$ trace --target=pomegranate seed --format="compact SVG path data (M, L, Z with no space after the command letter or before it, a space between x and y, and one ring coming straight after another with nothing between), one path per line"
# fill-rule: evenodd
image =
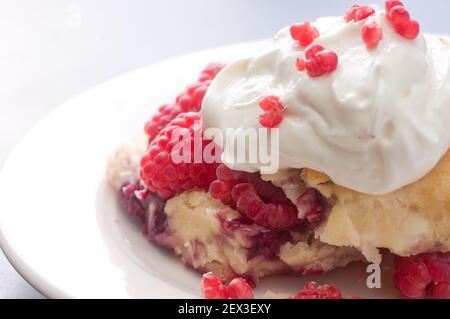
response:
M336 70L338 63L338 57L336 53L329 50L324 50L316 54L315 59L323 72L326 73L330 73Z
M267 96L262 99L259 104L260 108L265 111L281 111L285 108L279 97L275 96Z
M259 120L261 125L267 128L274 128L278 126L282 122L283 118L283 116L281 112L277 111L271 111L263 113L259 116Z
M381 26L378 22L374 21L369 22L365 23L361 30L361 35L363 40L366 44L368 48L373 48L377 47L378 43L382 40L383 36L383 32Z
M375 13L374 9L368 5L361 5L355 4L349 9L344 17L344 21L348 23L352 21L356 22L361 21L367 18Z
M395 0L385 1L385 7L386 15L388 15L389 17L392 8L396 6L404 6L404 5L401 1Z
M396 6L391 9L391 10L388 17L391 22L394 26L394 27L406 25L410 20L410 15L408 11L402 6Z
M305 47L311 44L314 40L320 36L319 31L313 26L312 26L310 22L304 22L297 24L293 24L290 28L291 37L295 40L299 42L301 46Z
M296 63L296 67L299 72L303 72L306 68L306 61L304 60L305 59L297 58Z
M227 299L226 288L218 277L212 273L208 273L204 275L203 274L202 285L202 292L205 299Z
M402 36L409 40L413 40L417 38L420 32L420 26L418 22L414 20L410 20L409 22L404 25L403 25L396 27L396 31Z
M252 288L245 279L241 278L235 278L230 282L226 288L226 292L228 296L228 298L233 299L253 299L254 297Z
M309 60L314 58L317 54L318 53L326 49L322 46L318 44L316 44L309 47L305 50L305 58Z

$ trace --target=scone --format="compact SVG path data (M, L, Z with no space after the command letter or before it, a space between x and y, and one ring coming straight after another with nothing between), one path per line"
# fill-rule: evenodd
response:
M386 1L385 11L366 5L353 5L343 17L322 18L313 23L304 22L282 29L267 46L249 57L227 65L213 64L205 69L198 80L177 97L174 103L162 106L145 126L146 136L119 148L109 161L107 177L124 211L133 216L141 223L143 233L152 241L173 251L188 266L202 273L213 272L203 278L203 291L206 298L248 298L252 296L248 283L276 274L306 275L327 272L355 261L382 263L380 248L397 255L394 282L404 297L414 298L425 297L450 298L450 129L450 47L446 40L420 33L420 27L400 1ZM310 282L296 298L328 298L343 297L334 286L317 287Z

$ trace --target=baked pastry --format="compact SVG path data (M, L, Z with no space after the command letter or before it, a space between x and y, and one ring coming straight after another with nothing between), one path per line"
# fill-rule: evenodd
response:
M365 5L353 5L343 17L322 18L313 23L305 22L282 29L269 44L254 56L228 65L212 64L202 72L198 82L190 86L171 104L162 106L145 127L146 137L119 148L108 164L107 177L124 210L141 221L143 231L150 240L174 251L186 265L203 273L210 272L202 281L205 297L251 297L247 284L274 274L303 275L326 272L354 261L381 263L380 249L385 249L398 256L394 281L403 296L415 298L429 294L435 297L450 297L450 166L450 134L446 126L450 119L450 47L444 39L420 33L419 26L400 1L387 1L384 11ZM341 296L333 286L316 287L311 283L296 297L327 298ZM228 143L229 129L241 144ZM267 152L266 163L260 157L264 146Z

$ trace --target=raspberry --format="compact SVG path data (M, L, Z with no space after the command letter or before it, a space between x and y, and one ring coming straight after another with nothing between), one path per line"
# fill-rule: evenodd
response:
M281 189L268 182L262 181L258 173L254 174L233 171L222 164L217 169L217 180L212 183L209 192L215 198L221 200L224 204L236 209L243 215L260 226L272 229L281 230L289 229L299 224L298 213L296 207L289 200Z
M325 285L316 287L316 282L310 282L306 284L305 289L299 292L295 295L288 299L343 299L342 295L338 288L334 286L330 285Z
M148 205L148 193L144 196L138 196L139 192L146 191L145 187L139 183L128 183L123 186L119 191L119 203L124 211L128 213L129 215L139 219L141 222L145 222Z
M321 69L323 73L330 73L337 69L338 61L338 57L336 53L329 50L324 50L317 53L317 54L315 58Z
M367 18L375 13L374 9L368 5L361 5L355 4L349 9L344 17L344 21L348 23L352 21L356 22L361 21Z
M144 129L148 136L151 142L161 130L165 127L177 116L181 113L188 112L196 112L200 111L203 98L211 82L224 66L224 65L217 63L213 64L210 64L201 74L198 82L188 86L184 93L179 94L174 104L166 104L161 106L158 111L146 124Z
M202 284L202 292L205 299L254 299L253 290L247 280L243 278L236 278L231 281L228 285L224 285L218 277L212 273L208 273L203 275Z
M324 47L318 44L316 44L308 47L305 51L305 58L308 60L314 59L317 54L325 49Z
M388 15L389 17L392 8L396 6L404 6L404 5L401 1L395 0L385 1L385 7L386 15Z
M261 109L265 111L264 113L259 116L260 124L267 128L274 128L278 126L282 122L283 118L283 112L285 108L279 97L275 96L266 96L260 101L259 105Z
M226 292L228 296L229 299L254 299L253 291L252 287L248 284L246 280L242 278L235 278L230 282L226 288Z
M366 44L368 48L373 48L377 47L379 42L382 40L383 36L383 32L381 26L378 22L374 21L370 21L372 22L365 23L361 30L361 35L363 40Z
M306 47L311 44L314 40L320 36L319 31L313 26L312 26L310 22L304 22L297 24L293 24L290 28L291 37L295 40L299 42L302 47Z
M202 284L201 282L202 289L202 293L205 299L227 299L227 295L225 286L224 286L219 278L212 273L208 273L204 275L203 274Z
M299 72L303 72L306 68L306 61L304 59L298 58L296 60L296 67Z
M215 172L218 164L214 163L214 159L205 159L197 150L201 147L202 150L213 141L203 138L201 130L201 118L199 113L182 113L175 118L168 126L161 131L149 145L148 150L141 161L141 178L145 183L150 191L157 193L159 197L166 199L170 198L184 191L198 188L207 190L216 177ZM183 140L171 140L178 135L182 135ZM175 155L180 157L181 164L174 160ZM216 157L221 154L211 154ZM201 155L198 159L196 155Z
M450 298L450 294L446 295L446 291L449 292L446 287L450 284L450 253L432 253L428 254L423 254L411 257L397 257L395 261L394 284L400 291L402 295L408 298L422 298L428 295L439 298Z

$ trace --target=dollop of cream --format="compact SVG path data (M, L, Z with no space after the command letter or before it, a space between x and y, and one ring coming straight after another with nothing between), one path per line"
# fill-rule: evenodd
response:
M314 42L336 52L340 58L337 70L330 74L317 78L311 78L304 72L297 72L295 65L296 58L304 56L304 50L290 36L289 27L282 29L267 46L252 57L233 63L224 69L211 84L203 103L203 123L206 128L233 129L244 131L248 128L261 128L258 117L262 112L258 105L263 96L278 95L287 107L283 121L279 127L279 157L280 169L291 168L310 168L326 174L337 184L363 193L382 194L396 190L425 176L450 148L450 45L438 37L422 34L413 42L398 35L387 20L383 11L378 11L373 18L382 25L384 37L376 49L368 49L361 37L361 28L365 21L345 23L342 17L321 18L312 24L320 31L320 36ZM224 149L223 161L235 169L254 172L260 170L262 163L227 163L229 149L225 145L221 145Z

